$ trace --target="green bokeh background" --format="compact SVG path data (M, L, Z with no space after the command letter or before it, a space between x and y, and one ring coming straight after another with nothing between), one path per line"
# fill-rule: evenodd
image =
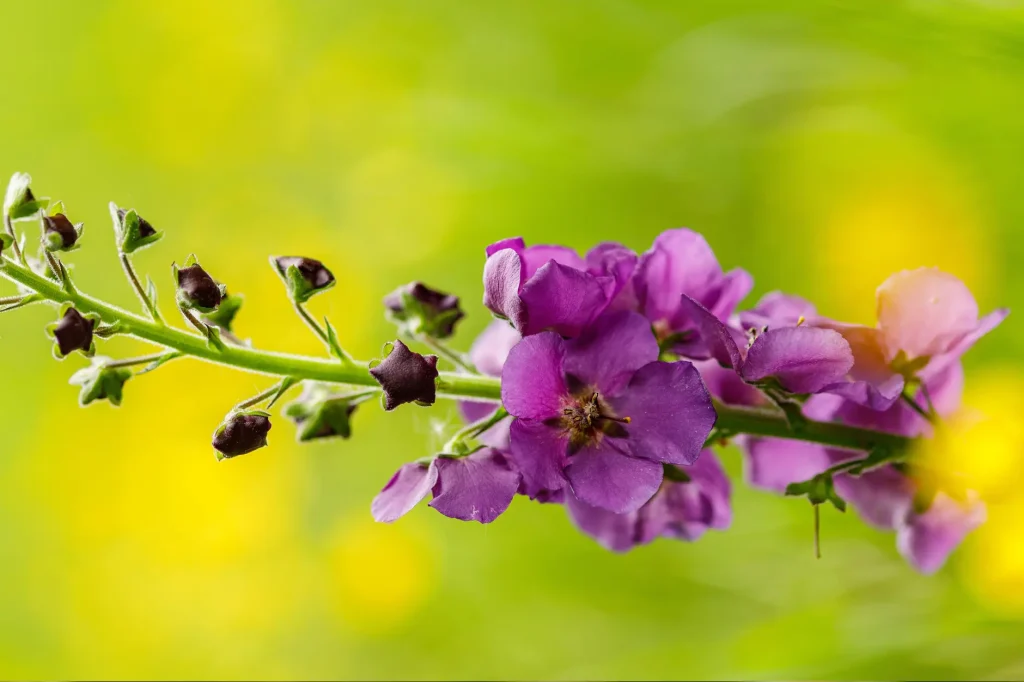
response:
M726 268L743 264L757 279L755 296L778 287L813 298L827 315L872 323L874 287L893 270L937 264L968 281L983 308L1024 305L1021 168L1024 138L1024 9L1015 1L889 0L459 2L447 1L2 1L0 172L32 172L36 194L64 200L71 218L86 222L85 248L69 256L80 288L125 305L135 305L116 263L106 202L135 207L167 236L135 261L161 285L164 313L172 318L170 264L194 251L214 275L247 297L237 328L261 347L320 353L317 342L293 315L267 255L300 252L326 261L340 284L310 305L330 317L353 354L371 358L393 334L379 312L381 296L414 278L462 295L469 313L457 341L465 348L489 318L479 305L484 245L506 235L584 248L611 238L642 251L660 230L685 225L705 232ZM222 413L267 382L223 368L178 361L128 384L124 406L79 408L67 378L83 361L54 362L42 330L54 312L40 305L0 318L0 678L852 678L1024 678L1024 627L973 571L969 542L936 577L917 576L897 557L892 537L867 528L852 514L824 513L824 558L813 560L808 506L736 486L734 527L691 544L662 541L620 557L574 531L561 508L519 501L491 527L454 522L422 507L392 527L372 523L369 501L399 464L430 453L457 422L451 408L359 411L354 440L297 447L290 424L277 419L268 450L218 465L208 444ZM969 376L1019 377L1022 336L1013 317L968 357ZM124 356L146 347L118 339L100 352ZM741 479L738 452L724 452L728 468Z

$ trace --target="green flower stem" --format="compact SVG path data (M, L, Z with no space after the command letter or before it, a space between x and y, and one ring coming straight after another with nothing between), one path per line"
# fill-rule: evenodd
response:
M212 347L204 337L154 322L74 290L69 293L54 282L3 256L0 276L29 288L54 303L71 302L82 314L95 313L107 324L117 324L123 333L201 359L261 374L377 388L379 383L369 374L367 363L361 362L343 363L335 359L308 357L235 346ZM793 425L778 410L724 405L716 401L715 406L718 416L716 427L720 432L735 435L743 434L806 441L832 447L860 451L870 451L883 448L893 453L908 453L913 440L901 436L834 423L808 420ZM438 394L443 397L500 403L501 398L501 379L475 374L441 372L438 379Z
M378 388L379 384L369 373L365 362L342 363L335 359L308 357L235 346L211 347L204 337L157 323L77 291L69 294L56 283L5 257L3 257L0 276L30 288L54 303L71 302L82 314L95 313L107 324L119 323L122 333L201 359L257 373L281 377L292 376L297 378ZM444 397L494 402L500 402L500 382L497 378L444 372L439 376L439 394Z
M119 251L119 259L125 274L137 295L153 321L164 324L159 311L143 287L135 272L129 255Z
M148 355L124 359L108 361L103 364L103 368L115 368L136 366L142 364L148 364L165 358L169 354L165 352L161 352Z
M295 301L293 303L295 311L315 335L330 349L330 345L329 338L326 332L307 311L302 303Z

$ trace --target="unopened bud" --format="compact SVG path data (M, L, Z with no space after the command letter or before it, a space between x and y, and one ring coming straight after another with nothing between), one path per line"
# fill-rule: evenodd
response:
M4 211L11 220L16 220L33 216L48 205L48 199L36 199L29 186L31 179L29 175L22 173L15 173L10 180L5 196L4 205Z
M298 440L303 442L317 439L333 437L349 438L351 434L351 416L359 405L348 397L336 393L324 384L309 382L304 388L303 392L297 399L285 406L284 415L293 421L298 427Z
M69 384L81 386L79 397L80 405L85 406L97 400L108 400L113 406L119 406L122 400L124 383L133 376L132 370L125 367L105 367L110 362L110 358L97 356L93 358L90 366L74 373L69 380Z
M389 319L406 328L413 334L424 334L439 339L445 339L452 335L455 325L464 315L459 306L459 298L430 288L419 282L414 282L398 288L386 297L384 301Z
M63 213L57 213L43 218L44 232L44 241L46 249L50 251L67 251L73 248L81 235L82 226L73 224Z
M318 260L302 257L274 257L270 260L278 273L287 285L291 298L298 303L304 303L314 295L330 288L336 283L334 275Z
M243 455L263 447L267 445L267 435L271 427L270 417L269 413L258 410L247 410L230 413L216 431L213 438L212 444L218 453L218 459L224 459Z
M129 254L154 243L160 239L163 233L156 231L150 223L139 216L134 209L122 209L111 203L110 208L120 251L125 254Z
M75 307L68 307L58 323L52 325L48 330L55 341L55 354L58 358L62 358L77 350L91 356L94 351L94 343L93 332L97 321L94 316L83 316Z
M413 402L423 405L432 405L436 398L437 356L431 355L426 356L413 352L399 340L395 340L390 351L380 363L369 370L371 374L383 388L383 401L384 409L390 411L402 404Z
M213 312L220 304L226 292L226 287L217 283L199 264L194 257L190 256L186 262L185 267L179 268L173 265L177 286L177 299L182 308L198 310L203 313Z

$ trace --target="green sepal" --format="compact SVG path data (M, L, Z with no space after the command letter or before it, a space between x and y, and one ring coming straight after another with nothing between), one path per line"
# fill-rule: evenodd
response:
M221 338L220 329L217 327L204 323L205 330L206 330L207 344L210 348L223 352L227 348Z
M151 245L163 237L163 231L157 231L147 236L141 236L140 225L138 213L133 209L127 209L123 221L118 215L119 207L112 201L109 206L115 230L118 246L121 253L129 254Z
M63 252L70 252L75 251L81 248L80 240L84 232L84 223L79 223L73 224L77 235L75 243L70 246L64 246L63 241L60 235L54 232L45 232L42 241L43 247L48 251L52 253Z
M10 235L4 232L5 233L0 233L0 253L1 253L8 248L10 248L14 242L14 238Z
M688 483L692 480L688 473L683 468L679 466L668 464L663 464L664 474L664 479L667 480L680 483Z
M359 404L371 396L365 393L356 395L338 393L328 385L320 382L307 382L302 394L284 407L283 414L297 424L297 439L302 442L331 437L349 438L351 434L351 416Z
M81 386L79 397L79 403L83 407L97 400L108 400L112 405L117 406L121 405L123 394L123 384L133 376L133 372L127 367L104 367L106 363L110 362L110 358L97 356L92 359L90 366L79 370L73 374L69 380L69 384Z
M293 264L288 266L282 274L277 264L275 258L271 256L270 261L273 268L282 278L293 302L301 304L305 303L316 294L326 291L334 287L338 280L333 278L326 284L320 287L313 287L302 275L298 267Z
M239 294L233 294L229 295L225 294L216 310L203 314L203 321L227 331L232 331L232 324L244 301L243 297Z
M142 369L136 372L136 375L141 375L153 371L169 361L183 356L185 353L178 351L173 351L164 354L157 359L147 365Z
M835 490L831 474L820 474L806 481L788 484L784 495L791 496L806 496L811 504L818 505L829 502L837 509L842 512L846 512L846 503Z
M327 337L327 341L331 354L338 359L345 363L351 363L352 359L343 349L339 341L335 330L325 315L324 320L325 329Z
M893 371L902 375L907 381L914 381L917 374L927 366L931 359L928 355L909 360L904 350L899 350L897 354L890 364Z
M270 409L288 390L301 381L299 378L289 376L282 379L278 386L276 391L267 404L265 408Z
M46 298L40 294L34 293L25 296L19 301L0 308L0 313L12 311L30 304L46 300Z

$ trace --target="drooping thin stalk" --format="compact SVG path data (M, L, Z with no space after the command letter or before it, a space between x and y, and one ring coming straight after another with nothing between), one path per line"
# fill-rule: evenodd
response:
M443 451L450 452L458 441L467 438L473 438L478 436L492 427L502 420L509 416L507 411L502 407L498 407L493 413L479 420L473 422L467 425L455 433L444 446Z
M19 303L26 297L22 295L15 295L17 296L0 297L0 306L4 306L12 304Z
M814 524L814 543L815 559L821 559L820 532L820 504L813 504Z
M237 404L233 409L236 410L243 410L257 405L270 399L276 395L280 389L281 385L282 384L278 383L246 400Z
M118 324L122 333L204 360L266 375L378 388L379 384L369 373L366 362L341 363L335 358L319 358L259 350L243 346L212 347L207 338L149 320L77 291L67 292L56 283L5 257L0 257L0 276L33 290L50 301L57 303L71 302L81 313L96 313L105 324ZM891 452L907 452L913 440L902 436L849 426L844 424L809 420L793 425L778 410L725 405L716 401L717 429L726 433L807 441L835 448L869 452L881 447ZM501 403L501 384L499 378L467 373L441 372L438 378L438 395L442 397ZM195 320L198 330L203 331L201 323Z
M446 359L455 365L472 373L477 373L477 369L465 355L448 347L445 343L428 335L421 334L413 337L418 341L428 347L440 356Z
M162 324L164 323L159 311L143 287L135 272L129 255L119 251L119 259L126 276L144 307L153 321Z

